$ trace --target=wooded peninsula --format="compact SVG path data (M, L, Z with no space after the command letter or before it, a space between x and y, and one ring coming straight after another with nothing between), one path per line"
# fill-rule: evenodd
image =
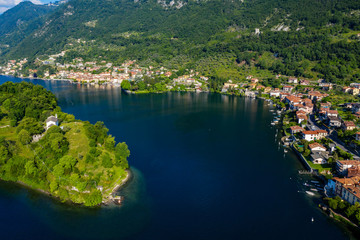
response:
M108 134L108 130L102 122L92 123L75 119L74 115L64 113L58 105L55 95L41 86L24 82L18 83L6 82L0 86L0 179L7 181L18 182L47 193L58 198L62 201L83 204L87 206L96 206L107 200L115 188L129 177L127 157L131 154L125 142L116 144L114 137Z

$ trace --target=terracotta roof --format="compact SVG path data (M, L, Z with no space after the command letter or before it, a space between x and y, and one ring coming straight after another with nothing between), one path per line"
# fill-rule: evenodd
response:
M296 115L306 115L306 112L302 110L298 110L297 112L296 110Z
M302 119L307 120L307 116L304 114L298 114L297 117L297 119Z
M336 110L327 110L328 114L338 114L338 111Z
M326 149L327 148L322 145L316 142L315 143L309 144L309 148L312 149L318 147L322 148L326 150Z
M325 130L316 130L314 131L304 131L303 134L307 134L316 135L320 133L327 133L327 131Z
M356 126L354 122L350 121L344 121L344 125L347 127L355 127Z
M301 99L295 96L289 95L291 96L286 96L285 98L289 100L291 102L297 103L301 102Z
M297 130L304 131L304 128L303 128L299 126L292 126L289 128L293 131Z
M360 165L360 161L356 160L338 160L337 162L341 163L343 165Z

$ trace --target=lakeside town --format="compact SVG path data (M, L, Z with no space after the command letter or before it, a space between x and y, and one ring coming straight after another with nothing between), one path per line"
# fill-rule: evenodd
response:
M282 141L284 146L291 147L298 155L310 174L318 176L325 184L325 196L333 198L337 197L351 205L360 202L360 159L359 155L360 139L360 105L359 101L360 83L353 82L346 85L341 85L328 82L323 79L307 79L290 76L275 75L276 85L258 76L247 75L242 81L228 80L216 91L222 94L237 95L254 98L263 98L278 108L274 112L274 120L271 124L280 126L283 134ZM120 67L104 61L100 62L84 62L82 58L77 58L70 64L56 62L56 58L65 52L51 56L46 61L37 59L38 69L24 69L27 59L9 61L4 66L0 66L0 74L9 75L25 78L38 78L54 80L69 80L75 83L94 85L108 85L122 88L130 92L137 93L180 91L209 92L210 88L209 78L193 70L180 71L167 69L163 67L157 68L151 67L141 67L134 61L125 61ZM310 189L308 195L315 194Z

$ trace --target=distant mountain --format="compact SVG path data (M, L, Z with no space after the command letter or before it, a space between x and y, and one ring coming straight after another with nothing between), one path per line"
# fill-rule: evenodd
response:
M359 42L356 37L360 30L360 1L343 0L174 0L71 0L45 15L28 29L23 40L15 41L16 45L2 52L3 58L12 58L31 57L57 53L63 50L68 50L64 58L58 60L69 61L77 56L86 59L102 59L117 63L130 58L146 64L162 64L171 67L195 67L202 72L220 75L224 77L234 76L240 72L249 71L255 67L277 73L309 77L322 76L330 78L352 78L358 68L360 61ZM351 54L350 58L343 54ZM9 40L18 35L12 35Z
M24 2L20 2L19 4L0 15L0 44L5 45L13 46L15 45L28 35L32 33L36 29L44 23L39 18L43 16L54 10L55 6L36 5L29 1Z

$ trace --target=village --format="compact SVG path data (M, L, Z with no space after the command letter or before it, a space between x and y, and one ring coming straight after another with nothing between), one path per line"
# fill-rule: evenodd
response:
M69 80L75 83L94 85L107 85L119 87L123 81L127 81L134 85L133 89L139 93L137 83L144 82L144 79L160 79L155 82L163 84L163 88L157 89L158 92L163 91L178 90L197 91L199 92L207 90L206 83L209 79L204 76L200 76L198 72L190 70L183 74L177 74L179 70L169 70L163 67L155 68L153 66L141 67L133 60L126 61L119 66L115 66L111 63L105 61L95 62L86 62L81 58L76 58L70 63L62 64L56 61L57 57L63 56L65 52L58 54L52 55L45 60L36 59L35 63L41 67L35 68L23 68L28 63L28 59L16 60L10 60L4 66L0 66L0 74L5 75L10 75L22 78L39 78L47 80ZM144 87L149 88L150 84ZM46 70L41 71L42 68Z

